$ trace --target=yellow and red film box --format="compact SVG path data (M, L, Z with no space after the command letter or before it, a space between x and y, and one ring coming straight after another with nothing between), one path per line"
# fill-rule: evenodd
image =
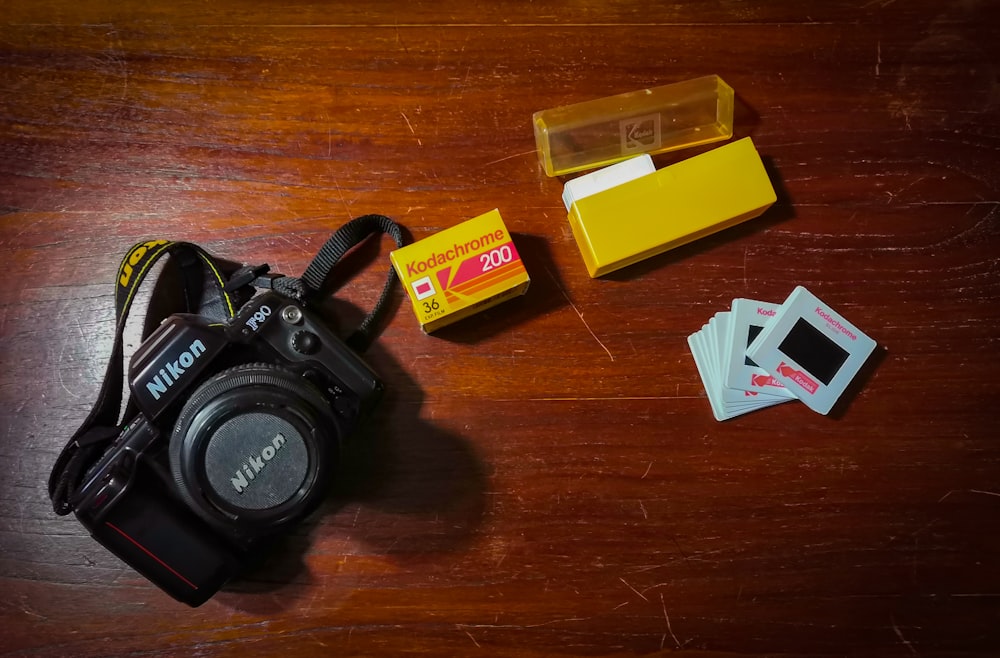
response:
M390 253L391 261L405 288L423 330L428 333L523 293L527 290L530 280L498 209L486 213Z

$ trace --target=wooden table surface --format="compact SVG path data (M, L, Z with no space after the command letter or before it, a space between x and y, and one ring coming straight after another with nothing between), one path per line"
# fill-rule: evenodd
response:
M992 1L736 2L393 3L137 2L9 2L0 13L0 420L0 656L489 655L1000 656L1000 445L995 418L1000 386L1000 9ZM348 219L374 211L394 217L418 239L499 207L533 280L528 294L427 337L397 290L393 315L366 358L387 384L387 397L325 505L266 566L194 610L176 603L93 541L75 518L54 516L44 486L54 457L93 405L111 348L115 267L130 244L155 237L195 241L218 255L298 275L328 236ZM597 280L588 277L560 201L564 179L546 177L535 154L530 117L537 110L716 73L738 93L736 137L752 135L778 189L779 202L761 218ZM805 285L877 340L885 352L843 413L826 418L795 402L719 423L714 420L685 339L738 296L779 302L797 285ZM373 303L388 264L388 240L366 254L331 306L342 329ZM654 158L663 167L699 152L691 149Z

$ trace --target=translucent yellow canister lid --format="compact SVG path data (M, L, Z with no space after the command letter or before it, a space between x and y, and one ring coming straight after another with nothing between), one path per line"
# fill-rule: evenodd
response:
M733 132L734 90L716 74L681 82L612 96L536 112L533 116L534 131L539 157L547 175L552 176L608 165L642 153L659 153L729 139Z

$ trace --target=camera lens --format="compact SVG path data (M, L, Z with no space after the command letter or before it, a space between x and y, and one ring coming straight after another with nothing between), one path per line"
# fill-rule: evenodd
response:
M273 364L249 364L226 370L204 382L188 400L178 418L170 444L170 463L179 492L192 509L214 525L246 534L263 534L310 511L322 497L339 445L339 425L324 397L304 378Z

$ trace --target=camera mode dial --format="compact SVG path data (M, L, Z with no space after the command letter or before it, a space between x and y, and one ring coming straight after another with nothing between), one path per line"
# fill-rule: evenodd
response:
M301 354L306 355L314 354L320 350L322 345L321 339L315 334L306 330L300 330L293 335L291 339L291 345L292 349Z

